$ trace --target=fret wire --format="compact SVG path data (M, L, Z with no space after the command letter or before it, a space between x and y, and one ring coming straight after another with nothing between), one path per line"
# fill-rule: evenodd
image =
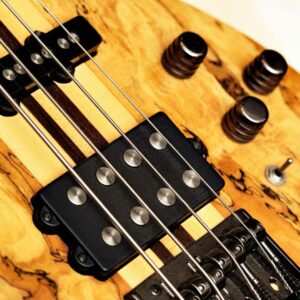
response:
M52 57L69 77L73 80L80 89L94 105L113 126L126 140L141 156L158 176L174 193L177 197L186 207L197 220L206 231L210 234L229 256L235 265L246 281L248 285L255 295L257 299L260 299L254 287L242 269L232 253L230 251L213 232L199 216L195 212L189 205L178 193L169 183L159 172L152 164L140 151L132 142L127 136L115 122L108 114L96 101L81 84L65 67L52 52ZM47 51L50 51L48 47L44 44L28 25L6 1L3 0L2 2L7 3L6 5L17 18L24 26L36 39ZM214 288L218 295L222 297L220 292L218 288L213 281L209 274L203 273L203 269L199 271L201 271Z
M185 254L213 286L214 283L211 278L206 275L207 273L205 270L190 253L180 241L169 229L140 196L132 187L126 180L118 171L107 158L98 148L79 126L75 121L61 106L36 77L20 59L4 41L0 37L0 43L5 49L12 57L24 70L43 92L55 106L72 125L92 148L97 154L104 162L106 166L113 170L113 171L120 179L123 183L130 191L135 197L141 205L148 210L150 214L171 238L176 244Z
M102 209L107 215L114 224L122 233L128 240L132 245L143 257L147 262L153 269L161 278L167 285L170 289L176 296L179 300L184 300L183 296L180 293L176 288L162 272L153 261L134 239L131 235L122 225L117 219L103 203L100 199L72 167L66 159L40 129L29 116L21 107L11 96L1 84L0 87L0 92L7 100L12 106L23 118L38 135L49 148L53 153L70 173L78 184L87 192L90 196Z
M134 108L143 118L146 121L150 124L152 128L156 130L166 141L167 143L172 149L183 161L188 167L195 172L206 186L218 200L221 204L244 228L251 236L269 262L270 262L273 268L280 277L290 291L293 291L276 265L262 246L257 238L237 214L230 208L222 197L216 193L216 192L206 181L184 157L156 126L146 115L143 111L131 97L124 91L106 71L88 52L77 39L74 39L75 43L80 47L102 73ZM47 6L42 0L36 0L41 4L46 11L67 34L71 34L69 30L65 27L57 17Z

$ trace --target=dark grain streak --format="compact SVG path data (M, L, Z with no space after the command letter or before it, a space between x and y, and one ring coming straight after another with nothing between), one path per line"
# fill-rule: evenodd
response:
M191 245L194 241L192 237L182 226L178 226L173 232L176 237L180 240L183 245L187 248Z
M1 256L2 263L8 268L12 270L22 281L23 277L30 276L35 277L37 282L44 285L48 286L52 291L53 295L57 300L58 298L58 287L56 282L50 278L48 273L46 271L42 270L27 271L19 267L11 260L6 256ZM34 297L31 291L25 291L29 294L28 295L27 299Z

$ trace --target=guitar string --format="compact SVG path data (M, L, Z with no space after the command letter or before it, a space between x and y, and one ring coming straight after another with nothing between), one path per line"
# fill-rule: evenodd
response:
M152 164L140 151L132 142L115 122L110 117L96 101L78 81L64 66L57 58L52 52L52 57L64 71L65 73L69 75L76 84L89 99L114 127L126 140L139 154L155 172L165 183L174 193L177 197L187 208L198 221L205 229L206 231L210 233L217 242L229 256L236 266L239 271L242 275L246 281L248 285L255 295L258 296L256 291L247 276L242 269L232 253L210 229L205 223L194 211L189 205L178 193L169 183L159 172ZM5 4L26 28L49 53L51 53L50 49L44 44L28 25L7 2L3 0Z
M0 92L7 100L12 106L24 119L39 136L50 149L59 160L63 164L73 177L78 184L88 193L93 200L97 202L97 203L107 215L114 224L122 233L128 240L132 245L143 257L147 262L168 286L172 292L177 298L181 300L185 300L177 289L169 280L158 267L143 249L139 245L130 234L114 216L110 211L103 203L99 198L72 167L64 157L59 151L43 133L30 117L12 97L2 85L0 85Z
M251 282L231 252L226 246L214 233L192 208L178 193L170 184L159 172L152 164L140 151L107 113L96 101L87 91L77 80L64 66L52 52L52 57L58 64L72 79L76 84L84 93L96 107L114 127L126 140L139 154L155 172L159 177L173 192L176 196L185 206L188 210L197 220L201 225L213 238L229 256L243 277L250 288L253 292L257 299L260 299L259 296ZM28 25L17 13L9 4L8 2L3 0L4 3L11 11L24 26L49 53L51 53L51 51L33 31ZM206 278L214 288L217 293L220 293L216 285L215 287L213 280L211 279L209 274L205 273L201 270L201 271ZM195 265L200 269L199 268L199 264Z
M113 85L121 94L134 108L143 118L147 122L151 125L152 128L164 138L167 143L172 149L183 161L188 167L195 172L206 186L231 215L237 220L252 237L259 248L270 263L276 272L289 290L292 291L291 287L289 285L276 265L270 257L266 250L264 249L255 235L247 226L237 214L230 208L222 197L216 193L213 189L186 159L179 151L163 134L157 127L146 115L133 99L122 89L106 71L90 54L76 38L73 38L74 42L83 50L88 57L94 64L102 73ZM45 10L66 33L70 36L73 34L65 27L54 13L48 7L42 0L37 0L40 4Z
M214 283L209 274L205 270L185 247L178 239L168 228L163 222L154 212L140 196L132 187L107 158L81 129L70 115L62 108L51 94L47 90L43 85L22 61L4 41L0 37L0 43L5 49L12 57L24 70L43 92L55 106L72 125L81 135L97 154L104 162L120 179L123 183L130 191L144 208L148 210L150 214L171 238L176 244L188 257L191 261L196 267L206 278L213 287ZM214 289L218 289L216 285L215 285ZM221 298L221 291L219 295Z

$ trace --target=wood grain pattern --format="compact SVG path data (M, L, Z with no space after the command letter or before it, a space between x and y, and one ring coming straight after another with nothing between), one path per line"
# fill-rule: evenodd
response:
M79 14L84 15L103 36L104 41L96 58L114 78L137 102L149 116L160 110L165 111L178 126L188 135L192 132L204 141L209 151L209 159L224 178L227 184L221 194L234 209L243 207L262 222L271 235L296 263L300 264L300 202L299 198L300 182L299 164L300 134L300 75L290 68L282 84L271 94L260 98L265 101L270 111L270 120L259 136L250 144L240 145L228 140L221 130L220 123L222 116L243 94L253 94L242 82L241 75L243 67L261 51L261 47L236 31L195 9L174 0L71 0L63 2L55 0L45 1L63 22ZM1 117L0 148L0 299L122 299L122 295L152 272L139 257L107 282L101 283L92 278L81 276L72 271L66 263L66 248L57 237L42 236L34 227L31 220L30 198L38 189L64 172L61 165L18 116L10 119ZM208 57L194 76L188 80L177 80L164 71L160 63L161 52L184 30L192 30L203 36L209 45ZM77 77L106 109L125 131L143 120L116 91L92 63L88 62L76 70ZM109 125L87 102L73 84L59 86L109 142L119 136ZM11 0L11 4L18 10L34 29L46 31L57 25L34 0ZM58 113L40 91L34 95L38 102L64 130L87 157L93 151ZM291 155L296 161L288 171L288 183L283 187L277 188L270 186L264 177L264 166L271 164L279 164ZM3 23L12 30L21 42L29 34L1 4L0 11ZM200 212L212 227L222 219L219 210L224 217L226 213L216 202L215 209L211 204ZM204 232L192 218L182 225L195 240ZM166 236L161 242L174 256L179 251ZM150 248L147 253L161 266L160 260ZM1 48L0 55L5 53Z

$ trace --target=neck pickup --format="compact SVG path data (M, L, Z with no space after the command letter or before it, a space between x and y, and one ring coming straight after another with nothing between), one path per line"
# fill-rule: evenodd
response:
M97 53L97 49L102 40L101 36L97 32L84 18L79 16L63 24L72 34L72 36L68 35L62 27L58 27L47 33L36 31L35 33L41 40L51 51L51 53L44 49L34 36L29 36L25 41L24 45L14 50L15 54L42 84L46 86L53 81L64 83L71 81L71 78L60 68L51 55L52 52L66 68L73 74L77 66L87 60L88 58L81 48L76 44L75 39L79 41L84 48L93 56ZM20 102L29 95L38 89L37 84L28 76L23 68L8 54L0 59L0 83L10 94L16 101ZM8 116L15 115L14 111L4 99L0 98L0 114Z

